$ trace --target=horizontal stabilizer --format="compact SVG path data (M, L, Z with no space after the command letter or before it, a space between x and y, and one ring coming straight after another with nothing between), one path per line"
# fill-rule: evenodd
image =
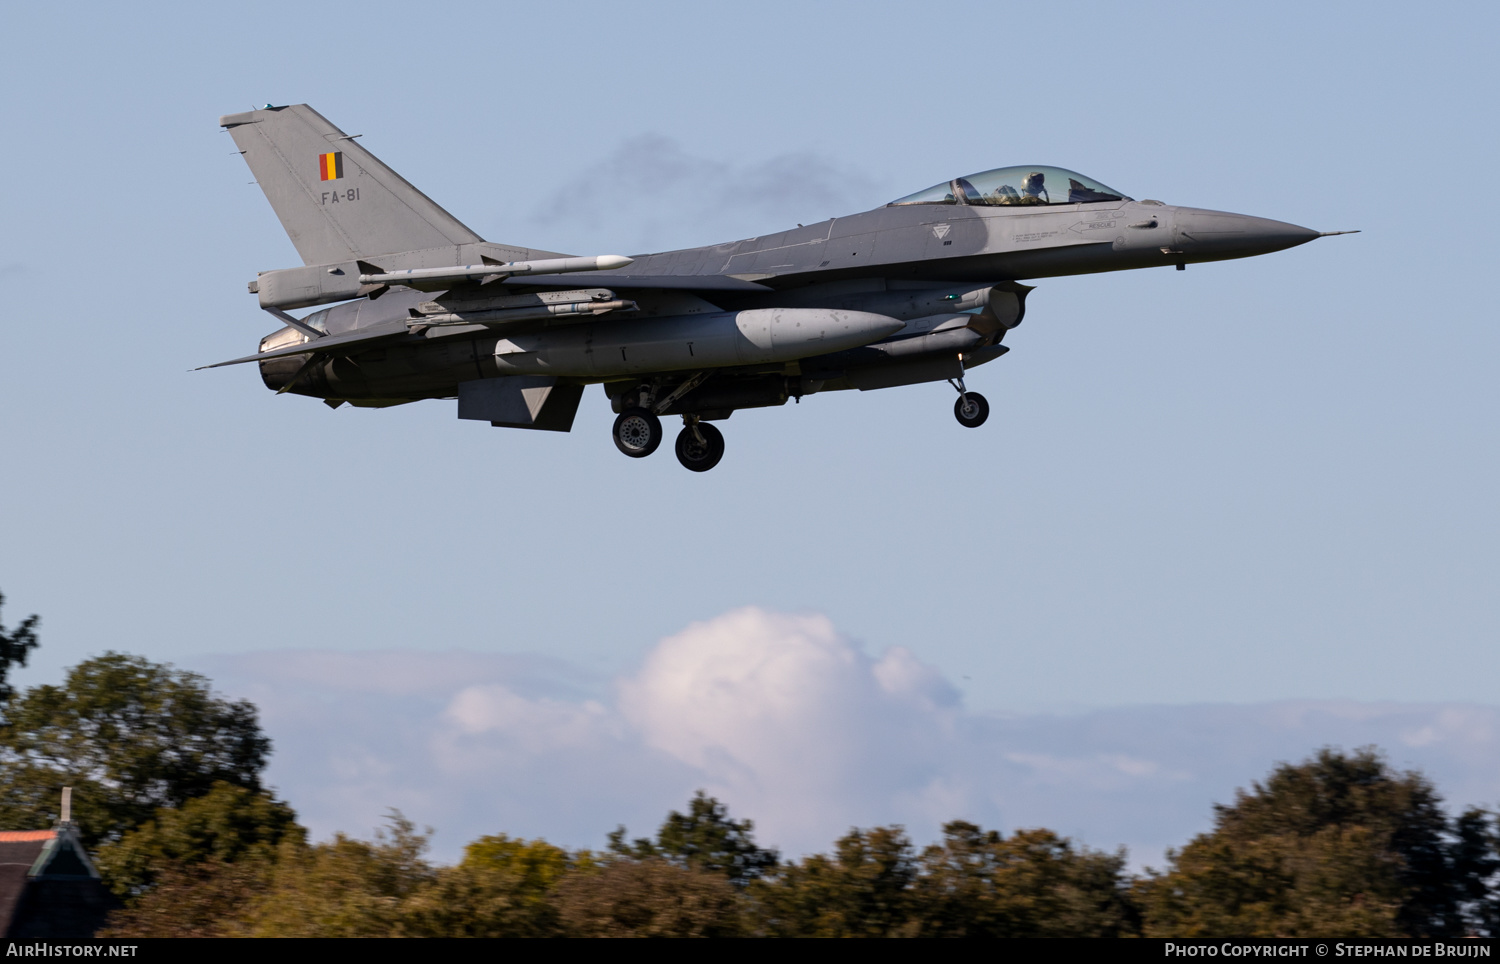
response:
M193 370L200 370L261 361L295 355L336 350L344 351L352 347L369 345L408 335L409 330L405 321L395 321L319 338L300 344L200 367Z

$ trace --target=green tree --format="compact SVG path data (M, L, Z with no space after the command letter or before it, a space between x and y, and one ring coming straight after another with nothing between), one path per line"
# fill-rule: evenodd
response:
M63 686L37 685L11 701L8 722L0 732L0 829L33 829L48 825L54 817L62 787L73 786L74 815L89 846L118 838L155 816L160 807L174 808L210 792L220 781L257 792L271 742L259 728L255 707L247 701L229 701L214 695L204 677L130 655L110 652L72 667Z
M436 872L423 858L429 835L417 833L413 825L398 813L391 814L391 830L379 833L375 842L360 841L338 833L331 842L305 847L285 842L271 871L268 886L243 914L242 927L247 935L267 937L373 937L402 936L402 903L436 880Z
M550 893L537 894L522 877L507 872L461 864L437 869L432 880L418 888L400 904L395 936L420 937L547 937L560 935L559 920Z
M269 885L273 861L246 857L232 864L212 860L195 863L172 864L157 869L155 886L110 915L109 924L96 935L103 938L203 938L248 936L246 910L262 897Z
M912 936L918 931L912 886L919 870L911 843L901 826L853 829L836 843L833 855L817 855L786 865L776 877L757 882L748 891L757 902L763 932L771 936L830 937L881 937Z
M282 841L305 842L305 835L290 807L265 791L219 782L205 795L188 800L178 808L160 808L150 820L100 847L95 861L105 881L115 893L123 897L145 892L169 869L181 869L198 863L231 864L247 861L272 862Z
M610 852L639 859L661 858L678 865L725 876L733 883L742 885L774 869L780 859L776 851L758 848L753 839L753 821L736 821L730 818L726 806L699 789L690 803L687 815L672 810L659 830L655 841L641 837L627 845L625 826L620 826L608 836Z
M1048 830L1021 830L1009 837L957 820L944 825L944 840L925 849L919 861L912 902L918 921L917 935L940 937L1118 937L1136 932L1139 918L1128 896L1124 853L1107 854L1078 847Z
M25 666L30 652L39 645L35 630L40 621L34 613L9 632L0 622L0 724L4 724L6 707L15 693L9 682L9 672L13 666ZM0 608L3 608L5 596L0 593Z
M398 813L392 813L390 828L371 843L338 835L329 843L306 846L295 841L283 842L264 885L240 912L230 931L250 936L283 937L541 937L559 934L557 915L548 889L558 870L555 849L541 841L519 842L520 848L510 848L489 837L475 843L462 865L434 869L424 858L428 839Z
M540 894L550 890L577 859L564 850L540 839L528 840L498 834L479 838L466 846L462 865L474 869L494 870L513 874L525 882L528 887ZM585 863L591 863L591 856L585 851L579 855Z
M1491 893L1485 877L1488 817L1473 810L1455 825L1443 811L1439 795L1421 774L1393 772L1374 749L1366 748L1349 755L1327 748L1303 764L1279 766L1264 783L1237 793L1234 805L1216 805L1215 828L1169 856L1169 869L1141 883L1146 933L1155 936L1364 936L1459 937L1475 928L1473 910Z
M1457 839L1453 848L1454 872L1461 890L1462 914L1474 933L1492 938L1500 936L1500 815L1472 807L1457 818L1454 830Z
M588 850L572 854L543 840L526 840L499 834L479 838L466 846L463 861L443 878L442 888L468 887L491 895L492 900L502 897L506 904L506 919L511 930L521 927L538 936L555 932L559 926L551 893L567 874L597 869L598 863Z
M721 875L674 864L658 857L616 859L591 872L575 872L563 877L553 895L565 935L585 937L730 937L746 935L745 903L739 890Z

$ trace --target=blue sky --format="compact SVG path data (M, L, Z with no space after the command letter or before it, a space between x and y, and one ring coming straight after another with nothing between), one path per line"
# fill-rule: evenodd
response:
M1489 198L1496 146L1493 6L1477 4L990 4L941 4L398 5L22 6L8 12L0 281L7 283L0 329L0 581L7 622L41 612L44 644L23 684L110 647L195 667L237 654L316 650L546 654L604 682L633 674L664 638L743 606L821 616L872 655L900 646L947 681L975 714L1301 699L1492 703L1500 670L1496 335ZM247 351L271 328L244 289L256 271L295 265L296 256L216 118L259 103L309 102L486 238L578 253L636 253L739 238L871 207L955 175L1009 164L1056 163L1140 197L1362 232L1247 261L1039 282L1009 355L972 375L995 412L978 432L956 426L946 385L814 397L784 409L741 412L724 425L729 454L712 474L687 474L669 456L627 461L608 442L609 406L594 389L570 435L505 431L455 419L451 402L358 412L266 392L253 370L188 371Z

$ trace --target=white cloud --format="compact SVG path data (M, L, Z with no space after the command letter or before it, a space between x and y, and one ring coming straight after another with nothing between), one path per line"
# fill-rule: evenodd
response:
M1136 862L1159 862L1161 852L1209 826L1212 802L1225 801L1280 761L1300 761L1322 745L1385 747L1397 768L1421 768L1455 806L1500 801L1500 707L1300 701L1258 705L1125 707L1064 716L996 716L966 712L952 684L905 648L872 657L819 614L793 615L744 607L659 640L636 671L609 681L554 659L465 653L257 653L208 661L209 674L225 691L255 699L277 747L269 775L316 833L368 832L390 806L439 829L438 856L456 860L463 843L487 832L542 836L568 846L597 846L618 822L643 835L701 787L756 823L759 840L796 854L825 849L852 824L904 823L919 841L933 838L944 820L962 818L1005 830L1046 825L1100 849L1128 845Z
M692 627L659 643L637 675L620 683L620 710L647 744L702 772L708 790L730 799L782 839L802 846L827 835L832 813L839 822L881 819L871 800L890 801L910 792L923 797L942 770L935 757L951 735L954 694L932 670L901 649L873 661L821 616L790 616L747 607ZM916 817L906 806L891 820Z

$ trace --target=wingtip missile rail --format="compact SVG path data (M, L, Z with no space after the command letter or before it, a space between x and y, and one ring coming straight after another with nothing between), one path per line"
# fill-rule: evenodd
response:
M633 258L617 255L541 259L529 261L486 263L388 271L364 261L317 265L263 272L249 286L249 291L257 295L262 309L295 309L347 300L393 285L428 288L491 278L501 278L522 275L548 275L617 269L633 263Z
M398 271L362 274L358 276L361 284L407 284L411 282L433 282L465 280L495 276L511 276L521 274L551 274L614 269L632 264L633 259L616 254L590 257L576 257L530 261L413 269Z

